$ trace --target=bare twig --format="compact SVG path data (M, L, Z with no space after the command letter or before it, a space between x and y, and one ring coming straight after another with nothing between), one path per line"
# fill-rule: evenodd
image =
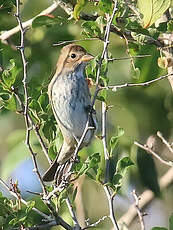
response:
M78 221L75 213L72 206L71 202L69 198L66 198L66 203L68 207L71 217L72 217L75 228L77 230L77 229L80 230L81 228Z
M122 60L126 60L134 58L139 58L150 57L152 56L147 54L145 55L140 55L128 57L116 58L108 58L109 63L110 62Z
M173 75L173 73L168 74L164 75L152 80L142 83L127 83L119 85L112 86L100 87L99 90L106 89L111 89L113 91L117 91L117 89L122 88L131 87L146 86L147 86L158 81L165 79L170 76Z
M165 139L160 131L159 132L158 130L157 135L165 145L169 150L173 155L173 150L170 143Z
M82 229L83 230L95 227L100 223L106 219L107 218L109 217L107 216L103 216L103 217L99 219L99 220L92 224L89 224L87 219L86 221L87 223L87 226Z
M0 177L0 183L8 190L11 195L17 199L18 199L17 194L10 190L10 188ZM34 211L45 219L50 221L52 218L45 214L39 210L33 207L32 210ZM28 203L22 198L21 197L21 201L24 205L28 206Z
M150 148L148 146L144 145L141 144L135 141L134 144L143 149L149 153L150 153L162 163L168 166L172 167L173 166L173 162L169 161L167 161L163 159L156 153Z
M100 75L101 67L103 59L104 60L108 60L108 49L110 33L110 30L113 19L117 10L117 1L114 1L114 6L113 10L112 15L108 17L105 31L104 40L104 46L100 61L99 62L98 70L97 70L96 89L96 94L99 87L98 86ZM106 136L106 119L107 107L105 102L102 102L102 140L104 152L104 154L106 162L106 168L105 179L105 183L108 182L109 170L109 154L107 149ZM115 217L113 205L113 201L114 197L111 194L110 187L109 189L108 185L104 185L104 188L106 196L108 201L109 207L109 216L111 220L115 230L118 230L119 228Z
M28 118L32 128L34 131L37 137L41 147L50 165L52 161L50 159L48 154L48 150L45 143L44 143L43 139L40 134L39 130L37 126L32 119L29 113L28 114ZM12 89L15 91L13 91L16 98L19 104L23 114L24 112L24 105L21 99L15 89Z
M131 205L126 213L120 218L118 222L120 225L124 223L128 226L129 226L137 215L136 208L135 209L134 205ZM161 191L165 188L169 186L173 181L173 167L172 167L160 178L159 183L159 184ZM146 190L140 195L139 208L141 209L143 208L153 200L155 196L154 197L154 193L150 190Z
M24 39L25 31L22 24L20 13L20 0L16 0L16 8L17 8L16 12L16 16L19 26L21 34L20 46L17 48L20 50L23 66L23 80L22 80L24 92L24 101L25 99L24 108L24 112L23 114L25 119L26 129L26 138L25 142L31 154L34 166L34 170L37 175L39 180L42 187L43 193L45 194L47 193L46 188L46 187L38 170L38 168L36 160L36 154L34 153L30 143L30 137L31 127L32 123L31 123L28 111L28 98L27 73L27 64L24 51Z
M99 38L83 38L85 39L81 39L71 40L61 41L55 44L53 44L53 46L57 46L64 45L68 43L79 42L84 41L88 41L99 40Z
M47 200L48 200L58 192L60 192L65 188L63 187L67 186L67 184L66 182L64 186L64 181L67 182L70 175L71 170L74 163L74 160L69 166L66 175L64 175L64 180L62 180L58 187L56 187L52 190L54 191L49 192L49 194L43 197L45 198L42 199ZM73 154L74 159L76 158L80 147L83 142L84 139L88 131L89 130L94 129L94 127L90 127L89 124L89 117L88 120L86 124L85 128L80 140L79 141L74 152L74 156Z
M139 205L139 201L140 197L138 197L135 190L133 190L132 193L133 196L135 201L135 205L136 211L138 215L141 227L141 230L145 230L144 220L143 215L140 210Z

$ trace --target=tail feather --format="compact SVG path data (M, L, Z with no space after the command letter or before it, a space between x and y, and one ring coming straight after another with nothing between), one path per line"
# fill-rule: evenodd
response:
M43 181L48 182L53 181L57 170L59 164L58 163L56 158L53 163L52 162L52 166L51 164L50 166L44 174L42 178L43 178Z

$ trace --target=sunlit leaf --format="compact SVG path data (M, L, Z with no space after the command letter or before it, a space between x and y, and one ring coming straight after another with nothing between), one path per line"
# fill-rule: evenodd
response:
M35 208L35 201L31 201L27 202L26 214L27 213L29 213L33 208L34 206Z
M48 94L47 93L43 93L43 95L42 93L38 99L38 101L40 105L43 110L43 111L47 112L47 109L46 108L49 103Z
M170 5L170 0L148 0L142 1L144 0L138 0L138 7L140 12L143 16L142 20L143 24L143 27L146 28L150 26L158 20L169 7Z
M85 5L85 0L77 0L77 3L74 8L73 15L73 16L75 20L78 20L79 18L80 13Z

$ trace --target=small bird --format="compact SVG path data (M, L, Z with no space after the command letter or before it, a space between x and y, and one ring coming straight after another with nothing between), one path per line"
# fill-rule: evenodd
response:
M49 98L55 118L63 136L63 143L59 153L52 164L48 169L43 176L43 181L51 181L56 179L55 176L58 172L59 174L58 168L63 165L67 163L69 159L73 157L75 149L83 133L86 126L87 121L89 121L89 126L94 128L88 130L82 143L79 150L86 146L90 143L93 136L97 128L96 116L93 109L92 110L90 91L86 80L84 71L86 66L91 59L93 59L93 56L87 53L87 51L82 47L78 45L74 44L70 44L63 47L57 63L55 75L53 77L49 85L48 90Z

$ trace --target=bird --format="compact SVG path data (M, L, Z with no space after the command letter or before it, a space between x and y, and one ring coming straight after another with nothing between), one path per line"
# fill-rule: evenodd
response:
M82 46L73 43L63 47L57 62L55 74L49 84L48 89L49 100L57 123L63 137L63 142L59 152L53 162L43 176L43 181L48 182L55 181L57 173L62 175L59 180L62 180L63 171L62 166L66 164L73 156L77 145L81 138L88 121L90 127L93 129L88 129L86 134L81 145L80 144L79 150L88 145L91 141L97 129L97 120L95 111L92 106L91 97L90 91L87 82L85 74L85 67L94 57L85 50Z

